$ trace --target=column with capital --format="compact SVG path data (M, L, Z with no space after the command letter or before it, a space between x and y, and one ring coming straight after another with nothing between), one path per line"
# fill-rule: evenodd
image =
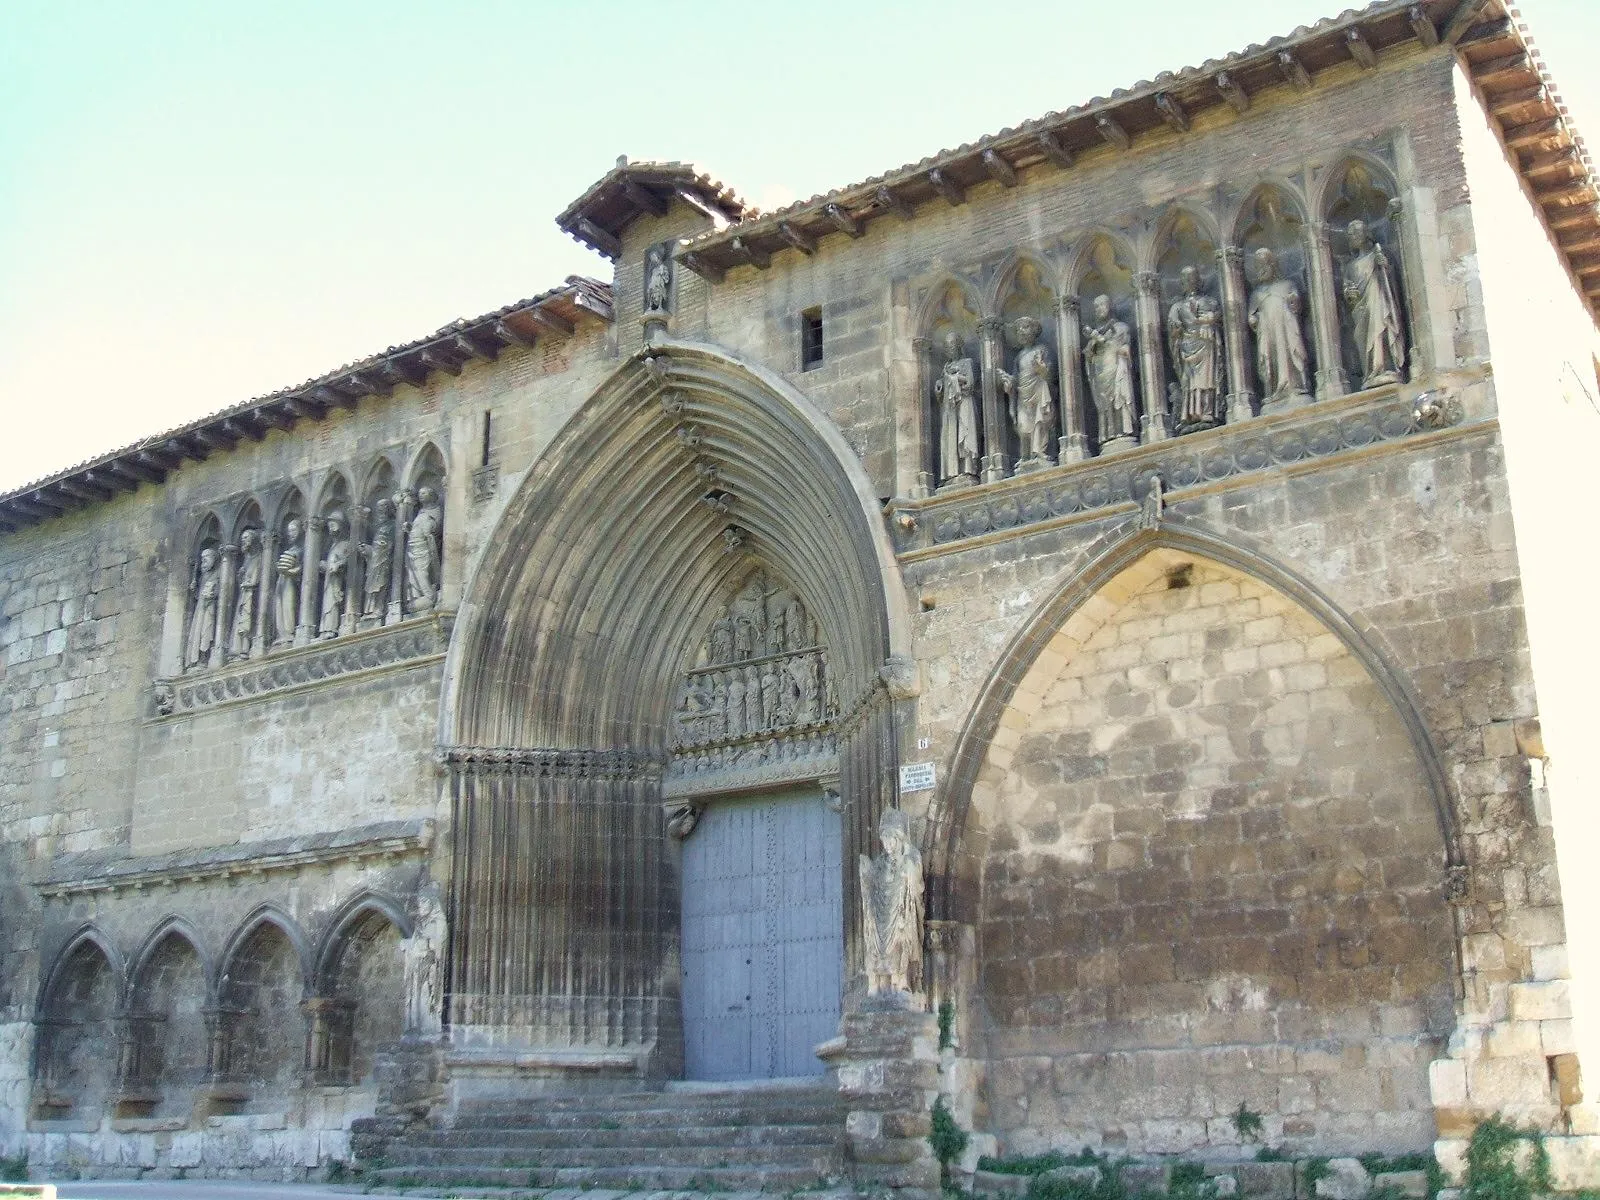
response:
M1059 351L1059 390L1062 433L1058 445L1060 464L1085 461L1091 455L1086 434L1086 415L1082 361L1082 337L1079 296L1063 294L1055 303Z
M264 656L268 651L268 642L276 633L270 630L267 610L276 594L276 578L279 538L276 530L268 528L262 532L262 568L252 634L250 657L257 658Z
M1317 362L1316 394L1319 400L1331 399L1347 393L1348 387L1343 367L1337 295L1333 264L1330 225L1317 220L1307 227L1306 240L1312 330Z
M304 544L303 563L300 584L300 604L295 637L295 645L308 645L318 637L317 613L321 579L322 541L327 522L322 516L308 518Z
M1253 370L1248 320L1248 291L1244 275L1242 248L1234 245L1225 245L1217 250L1222 301L1227 370L1226 423L1232 424L1250 419L1254 414Z
M391 568L391 578L385 620L385 624L393 624L403 619L404 584L408 537L412 518L415 513L416 493L407 489L395 492L392 498L396 510Z
M938 484L938 409L933 397L934 375L931 340L923 335L912 340L918 392L914 408L915 440L919 455L917 475L912 494L914 498L923 498L932 495Z
M982 381L981 386L984 442L981 480L986 483L1005 479L1009 473L1005 412L1001 401L999 374L1003 367L1002 322L992 317L980 321Z
M210 649L209 666L215 668L223 665L227 657L226 647L231 638L239 546L228 543L220 548L222 561L216 608L215 635Z
M339 632L341 636L347 636L355 632L362 604L364 576L363 561L359 548L365 540L367 523L371 510L366 505L352 504L349 534L350 553L346 570L346 600L340 623Z
M1136 319L1140 356L1142 398L1144 409L1141 441L1146 444L1166 439L1169 435L1167 417L1166 377L1161 326L1161 297L1159 276L1153 272L1140 272L1136 277Z

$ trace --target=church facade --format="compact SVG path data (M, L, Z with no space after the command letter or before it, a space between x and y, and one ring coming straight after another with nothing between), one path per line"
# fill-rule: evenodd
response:
M941 1095L981 1149L1248 1158L1236 1112L1259 1114L1262 1142L1304 1155L1433 1150L1453 1169L1475 1124L1494 1113L1547 1131L1559 1183L1593 1183L1596 1118L1582 1079L1590 888L1581 843L1592 740L1583 720L1595 645L1575 581L1571 503L1600 419L1600 229L1595 178L1522 30L1498 0L1388 0L766 215L688 165L620 161L557 219L612 264L611 282L575 277L551 290L0 496L0 1149L49 1172L307 1175L480 1105L813 1077L842 1095L844 1163L857 1183L936 1184L923 1133Z

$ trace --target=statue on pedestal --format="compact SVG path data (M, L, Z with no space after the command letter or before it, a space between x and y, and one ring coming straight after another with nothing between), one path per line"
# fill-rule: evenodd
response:
M1132 361L1132 334L1129 326L1114 315L1109 296L1102 294L1095 297L1092 305L1093 323L1083 327L1083 354L1090 393L1098 415L1100 446L1125 439L1137 439L1137 414Z
M1041 342L1042 325L1035 317L1023 316L1012 324L1012 337L1019 349L1013 373L1000 372L1001 387L1010 399L1011 414L1023 464L1038 465L1048 461L1054 410L1052 383L1055 371L1048 347Z
M387 595L390 587L394 544L394 529L395 507L390 499L384 497L377 500L373 508L374 525L373 542L358 547L364 563L362 616L381 620L385 612Z
M259 531L247 528L240 535L240 556L232 628L232 655L237 658L247 657L250 652L260 599L259 592L263 570L263 557Z
M863 946L868 995L910 993L920 985L923 932L924 883L921 853L911 841L909 820L904 812L889 808L882 813L879 830L883 853L873 860L862 854L858 859L861 907L863 916Z
M1169 349L1176 377L1172 407L1179 433L1213 427L1220 422L1219 406L1223 377L1221 307L1215 299L1201 292L1199 271L1193 266L1184 266L1180 273L1184 295L1169 308L1167 336Z
M1392 266L1382 245L1374 240L1363 221L1353 219L1346 230L1352 254L1343 271L1343 294L1350 316L1353 339L1362 364L1363 387L1371 387L1399 381L1407 357L1396 282Z
M939 474L941 482L976 483L979 448L977 408L975 393L977 374L973 361L966 353L960 334L953 329L945 333L942 344L946 358L939 377L934 382L934 395L939 409Z
M1256 359L1263 403L1275 403L1309 396L1308 358L1301 325L1302 299L1296 283L1279 275L1276 254L1267 246L1254 251L1256 283L1248 302L1247 319L1256 341Z
M411 521L406 547L405 610L409 613L430 609L437 603L440 580L442 513L437 494L432 487L424 486L417 490L418 509Z
M184 662L185 667L205 666L215 640L221 585L219 552L213 547L207 546L200 551L194 589L194 600Z
M328 546L320 567L322 579L321 589L319 635L325 639L337 636L347 600L347 577L350 553L350 540L346 534L346 523L342 512L335 511L326 517L326 528Z
M303 524L298 518L291 518L285 525L282 546L276 566L276 592L274 610L274 640L279 644L292 642L298 622L301 576L303 572Z

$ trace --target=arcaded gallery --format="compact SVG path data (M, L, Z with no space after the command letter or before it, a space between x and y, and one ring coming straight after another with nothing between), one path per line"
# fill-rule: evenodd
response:
M972 1135L959 1161L1089 1150L1149 1165L1421 1153L1456 1176L1471 1131L1491 1116L1543 1131L1558 1188L1600 1185L1594 1060L1600 890L1578 830L1600 766L1588 712L1600 635L1573 576L1600 423L1600 184L1518 17L1500 1L1386 0L768 213L690 164L620 160L555 218L595 254L597 271L0 496L0 1151L43 1175L321 1177L358 1170L377 1182L683 1189L938 1188L935 1114ZM1239 1195L1289 1199L1293 1178L1238 1167Z

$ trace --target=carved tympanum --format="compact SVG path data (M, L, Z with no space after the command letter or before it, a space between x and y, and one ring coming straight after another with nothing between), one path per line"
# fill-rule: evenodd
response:
M1055 370L1049 348L1040 341L1043 326L1035 317L1023 316L1011 323L1010 331L1012 341L1019 348L1012 373L1000 372L1001 385L1010 402L1010 411L1023 464L1037 465L1047 462L1052 435L1055 403L1052 386Z
M924 884L921 854L911 839L908 817L898 809L886 809L880 818L879 831L882 853L876 857L858 856L862 919L862 940L869 996L912 992L920 986L924 915L923 908Z

